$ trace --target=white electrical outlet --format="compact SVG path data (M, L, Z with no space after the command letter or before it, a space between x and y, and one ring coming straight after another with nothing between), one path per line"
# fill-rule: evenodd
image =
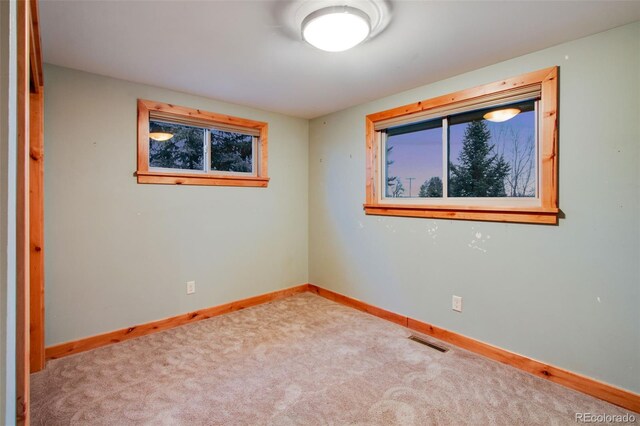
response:
M191 294L195 293L195 281L188 281L186 284L186 285L187 291L186 289L187 294Z
M458 312L462 312L462 297L453 295L452 298L452 308L453 310Z

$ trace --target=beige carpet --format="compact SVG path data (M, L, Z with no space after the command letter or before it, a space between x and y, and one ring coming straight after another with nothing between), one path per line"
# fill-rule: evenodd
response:
M625 414L622 409L454 347L445 354L407 339L411 332L399 326L310 294L306 293L263 305L73 356L49 362L45 370L32 375L32 416L34 425L218 425L393 425L575 424L575 412Z

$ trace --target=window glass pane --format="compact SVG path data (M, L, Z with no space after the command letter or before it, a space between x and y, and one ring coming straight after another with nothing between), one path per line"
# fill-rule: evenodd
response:
M253 136L238 133L211 129L211 171L240 172L251 173L253 161Z
M418 123L387 129L386 147L386 168L385 176L386 186L385 197L392 198L442 197L442 178L443 174L442 165L443 160L442 127L441 119L428 122Z
M204 139L205 129L184 125L150 120L149 159L150 167L189 170L204 170Z
M537 177L535 129L536 116L534 100L521 103L465 113L449 118L449 166L448 197L535 197ZM501 122L490 121L484 118L487 113L498 110L504 111L509 108L520 110L518 114ZM506 118L497 116L498 120Z

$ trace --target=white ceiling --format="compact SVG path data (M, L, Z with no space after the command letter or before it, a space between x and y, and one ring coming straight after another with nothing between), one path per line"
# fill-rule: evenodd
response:
M389 3L391 21L384 31L351 51L331 53L316 50L301 40L296 24L298 10L305 0L285 1L79 1L45 1L40 2L41 30L45 62L132 81L149 84L300 117L311 118L498 62L547 47L635 21L640 20L640 1L617 2L613 1L497 1L393 1ZM344 0L344 4L357 5L358 0Z

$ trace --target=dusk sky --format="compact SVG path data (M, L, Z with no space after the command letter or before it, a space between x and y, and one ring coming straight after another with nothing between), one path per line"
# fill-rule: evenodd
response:
M387 148L393 148L387 159L395 162L387 167L387 176L398 176L405 188L404 196L409 196L409 182L406 178L413 177L411 192L411 196L417 196L421 185L428 179L434 176L442 176L442 127L392 136L387 139Z
M408 178L413 177L411 192L411 197L417 197L421 186L425 181L435 176L443 178L442 157L442 127L391 136L387 137L387 147L394 147L387 159L395 162L387 167L387 176L399 176L405 189L404 197L409 197L409 182ZM510 163L513 159L513 153L509 141L516 135L519 144L523 147L534 145L535 125L535 111L528 111L519 114L510 120L500 123L496 123L484 120L492 134L491 143L498 144L498 148L503 154L506 161ZM467 122L449 126L449 158L455 165L462 148L462 142Z

